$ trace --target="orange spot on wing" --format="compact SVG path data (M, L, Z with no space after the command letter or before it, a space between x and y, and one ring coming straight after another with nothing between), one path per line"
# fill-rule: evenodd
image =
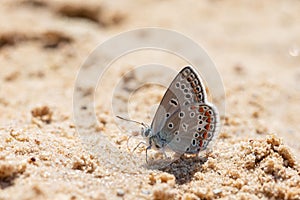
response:
M206 130L210 130L210 127L208 123L205 127Z
M210 116L209 112L207 110L205 113L205 116Z
M199 145L201 148L203 144L203 140L199 140Z
M203 113L204 111L203 107L199 107L199 112Z
M202 137L203 135L203 139L207 139L208 134L207 134L206 130L204 133L203 131Z

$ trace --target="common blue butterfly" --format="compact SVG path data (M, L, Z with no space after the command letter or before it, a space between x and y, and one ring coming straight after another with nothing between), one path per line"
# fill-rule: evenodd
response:
M163 151L168 148L176 153L183 154L197 154L206 148L218 130L218 125L220 121L218 111L215 106L207 101L207 94L203 83L199 76L191 66L185 66L174 79L168 88L158 108L150 126L137 122L145 127L142 129L141 134L146 140L147 145L146 154L146 161L147 159L147 151L151 149L151 148Z

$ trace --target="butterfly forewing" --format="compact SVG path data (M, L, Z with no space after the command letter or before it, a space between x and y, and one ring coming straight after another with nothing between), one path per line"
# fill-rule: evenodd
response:
M187 105L193 103L204 103L206 100L206 94L205 89L202 83L202 81L194 70L190 66L186 66L188 67L183 68L174 79L167 90L157 110L155 115L151 126L154 133L156 133L162 129L166 122L170 120L167 116L168 113L171 117L171 113L172 114L179 111L181 106Z
M198 75L192 68L188 66L182 69L172 82L167 90L171 90L179 100L179 104L184 106L193 103L204 103L206 100L206 94L204 86L201 79L200 79Z

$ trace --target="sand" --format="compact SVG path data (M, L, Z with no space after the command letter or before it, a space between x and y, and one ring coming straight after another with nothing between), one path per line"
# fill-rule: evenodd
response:
M300 2L292 0L284 1L180 1L175 0L153 1L148 0L136 1L78 1L68 0L60 1L38 0L2 0L0 6L0 199L190 199L300 199L300 168L299 164L300 142L300 103L300 65ZM222 77L226 94L226 114L221 116L223 126L209 149L198 156L183 156L170 162L154 150L150 150L150 164L145 162L145 147L138 148L132 155L129 150L133 148L141 141L140 137L132 137L127 144L128 138L133 134L138 136L141 126L134 124L120 125L111 109L111 93L116 87L115 83L129 70L144 63L155 62L181 69L186 63L177 57L154 51L137 52L123 57L113 63L105 75L95 94L95 112L98 123L91 125L74 121L73 97L77 74L88 57L97 46L111 37L124 31L148 26L171 29L179 32L191 38L205 49ZM165 91L163 87L147 85L132 95L129 103L120 97L123 102L115 105L121 108L128 105L129 113L133 119L150 124L152 119L153 105L159 103ZM84 125L91 138L83 138L77 130ZM105 137L110 143L103 146L92 146L95 138L101 143ZM87 117L93 114L88 107L82 106ZM129 85L138 81L134 76L127 79ZM91 144L83 144L90 139ZM91 91L87 91L86 96L90 95Z

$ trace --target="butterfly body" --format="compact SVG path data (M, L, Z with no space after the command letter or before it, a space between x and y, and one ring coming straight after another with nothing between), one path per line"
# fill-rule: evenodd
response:
M147 141L148 145L147 150L152 148L164 151L167 148L179 154L196 154L205 149L217 131L219 120L218 111L211 103L207 102L205 88L200 78L189 65L181 70L171 83L164 96L157 110L151 125L142 130L142 135Z
M162 131L159 132L155 134L150 137L149 138L149 147L150 145L152 148L152 144L154 148L159 150L160 149L164 149L173 138L172 137L171 138L169 134Z

